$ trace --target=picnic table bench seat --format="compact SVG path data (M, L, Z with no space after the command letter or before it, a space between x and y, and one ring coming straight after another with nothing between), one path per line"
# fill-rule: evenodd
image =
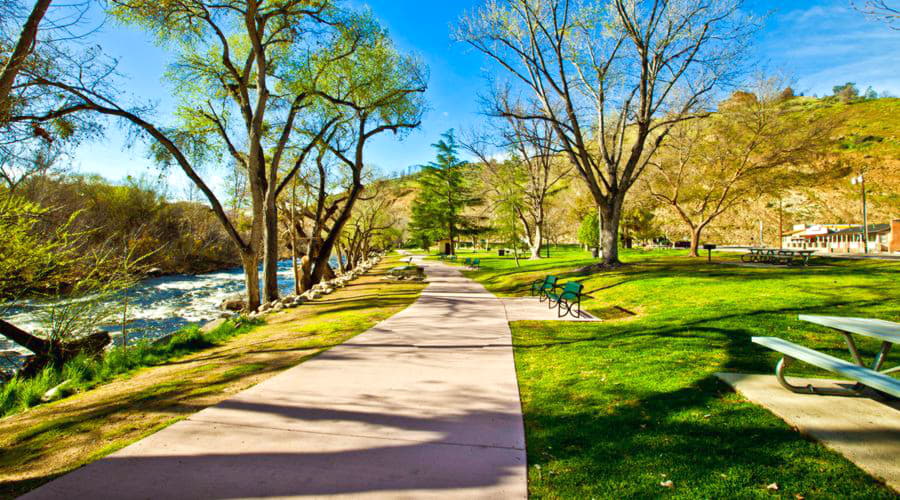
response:
M785 356L779 361L776 367L776 376L780 384L787 389L795 392L829 394L847 394L846 390L815 388L810 385L803 387L794 385L787 382L784 376L784 371L793 360L799 360L817 367L828 370L854 380L861 384L891 395L895 397L900 397L900 380L874 370L788 341L777 337L751 337L753 342L781 353Z

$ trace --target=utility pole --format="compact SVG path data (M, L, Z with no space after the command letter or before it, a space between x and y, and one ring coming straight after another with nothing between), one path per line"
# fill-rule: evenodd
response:
M783 198L779 196L779 249L783 249L783 239L784 235L783 222Z
M760 247L765 247L763 236L763 222L760 218L759 223L759 237Z
M861 172L861 174L851 179L851 184L855 185L859 184L861 188L862 209L863 223L864 253L868 253L868 244L869 236L868 232L867 213L865 182L864 176Z

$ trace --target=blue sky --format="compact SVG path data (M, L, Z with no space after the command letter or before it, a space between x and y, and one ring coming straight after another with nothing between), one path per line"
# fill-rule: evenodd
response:
M851 80L863 90L868 86L900 97L900 33L874 21L851 9L847 0L820 1L768 0L748 1L748 7L756 13L772 12L754 47L755 56L767 73L780 72L793 80L795 91L819 95L830 94L832 86ZM429 161L433 153L430 145L448 128L467 129L484 118L479 114L477 95L485 88L484 72L494 67L462 45L453 43L449 37L449 27L462 13L480 4L480 0L352 0L355 5L368 5L387 27L400 49L418 54L430 68L431 77L427 96L429 109L422 126L400 142L393 135L385 135L372 142L366 153L368 161L386 174ZM120 70L126 77L130 95L158 103L157 119L165 122L171 110L167 87L162 78L167 61L167 53L153 46L151 39L139 31L109 23L95 37L104 50L120 60ZM145 157L146 145L130 143L126 135L113 124L103 140L82 145L76 153L72 167L77 171L98 173L111 180L140 175L161 176L170 186L169 196L183 198L188 182L179 171L160 172ZM212 170L204 173L216 184L223 173Z

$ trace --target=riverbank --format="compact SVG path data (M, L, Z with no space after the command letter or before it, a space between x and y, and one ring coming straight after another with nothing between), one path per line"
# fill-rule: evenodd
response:
M192 275L173 274L145 279L128 289L128 341L133 342L143 339L152 340L172 334L194 323L210 321L227 313L220 308L224 300L244 297L244 273L241 267L231 267L212 273ZM50 301L23 301L15 306L6 305L4 319L26 331L35 331L41 328L41 311L56 307L64 307L69 302L76 299L61 297ZM279 262L278 273L279 288L283 297L293 292L293 274L290 260L283 260ZM14 358L29 354L26 349L0 336L0 351L8 351ZM121 324L117 322L101 327L115 338L120 338ZM0 368L13 369L16 359L11 360L8 365L4 364L4 358L0 357Z
M400 262L399 256L389 256L367 273L330 294L291 308L268 314L265 324L215 347L150 368L146 368L93 390L0 420L0 446L4 451L0 459L0 498L16 496L81 465L93 461L311 357L360 333L404 308L417 298L424 284L417 282L383 280L386 271Z

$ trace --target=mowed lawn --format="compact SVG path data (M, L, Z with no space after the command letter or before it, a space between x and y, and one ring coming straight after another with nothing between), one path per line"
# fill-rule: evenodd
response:
M551 273L561 275L561 281L582 280L590 297L583 307L606 320L602 323L520 322L512 323L517 369L525 418L529 467L529 492L534 497L563 498L606 498L668 496L686 498L893 498L897 495L838 454L799 434L775 416L743 399L714 377L715 372L771 373L779 356L750 342L751 335L775 335L847 359L846 347L839 334L797 320L797 314L860 316L900 321L900 262L819 259L809 268L757 268L737 266L737 254L714 254L714 263L686 257L684 251L624 252L625 267L586 276L573 271L592 262L586 251L554 251L550 259L520 262L482 252L480 270L466 273L500 295L528 295L527 283ZM799 364L793 374L834 376ZM871 357L877 344L860 341L863 353ZM894 350L887 364L897 364L900 354Z

